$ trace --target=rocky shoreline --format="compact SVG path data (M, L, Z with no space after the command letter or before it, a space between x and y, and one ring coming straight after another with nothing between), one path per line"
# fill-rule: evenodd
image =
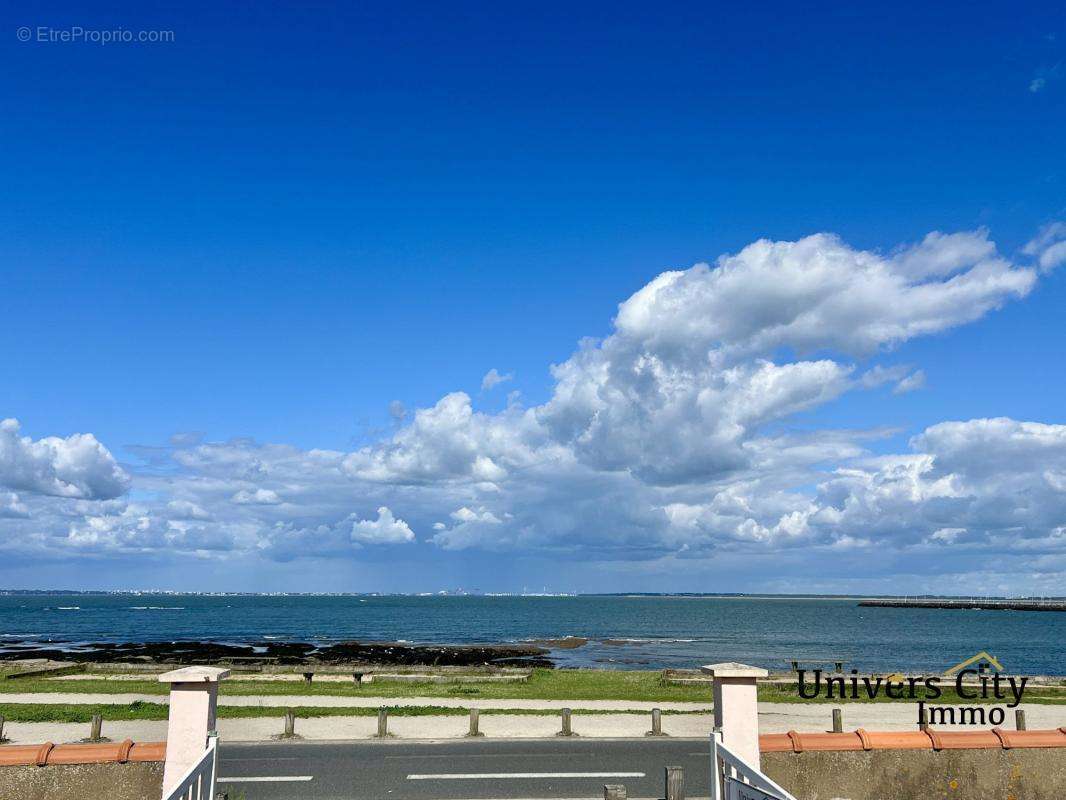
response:
M84 663L203 664L227 663L251 666L347 665L370 666L554 667L546 648L532 644L414 644L403 642L371 642L349 641L323 645L300 642L263 641L246 644L188 641L131 643L42 641L36 640L6 640L0 650L0 661L31 659Z

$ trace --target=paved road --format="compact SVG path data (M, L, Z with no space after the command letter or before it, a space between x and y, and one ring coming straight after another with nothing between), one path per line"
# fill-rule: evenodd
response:
M602 798L604 783L624 783L631 798L662 798L665 766L684 766L686 793L690 798L708 796L709 755L707 741L690 739L596 740L576 738L549 740L473 740L430 743L386 742L221 744L218 786L232 797L247 800L462 800L546 798Z

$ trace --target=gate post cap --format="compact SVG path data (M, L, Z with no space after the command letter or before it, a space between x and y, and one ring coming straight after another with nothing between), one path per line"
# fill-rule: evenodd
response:
M765 669L736 662L723 662L700 667L701 672L708 674L715 678L767 678L769 672Z
M160 674L157 680L162 683L208 683L217 682L230 675L230 670L218 667L202 666L188 666Z

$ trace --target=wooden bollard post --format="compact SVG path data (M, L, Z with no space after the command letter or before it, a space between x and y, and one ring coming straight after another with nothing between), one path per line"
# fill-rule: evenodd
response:
M561 711L561 729L557 735L566 737L573 736L571 721L571 708L563 708Z
M843 731L842 716L842 709L834 708L832 711L832 732L839 733Z
M604 784L604 800L627 800L627 790L624 784Z
M920 709L919 720L919 730L925 731L929 729L928 721L927 710L924 706Z
M284 730L282 736L284 738L295 738L295 711L291 708L286 710L284 717Z
M98 714L95 714L91 716L89 742L98 742L102 740L102 715Z
M479 709L475 708L471 708L469 711L469 725L468 736L473 737L479 737L484 735L479 730Z
M1016 727L1017 730L1022 731L1026 730L1025 711L1021 709L1017 709L1015 713Z
M386 738L389 736L388 729L388 715L387 708L383 707L379 708L377 722L377 738Z
M684 777L683 768L679 766L667 766L665 769L665 796L666 800L685 800L684 787Z
M651 730L646 733L647 736L664 736L661 727L661 710L657 708L653 708L651 712Z

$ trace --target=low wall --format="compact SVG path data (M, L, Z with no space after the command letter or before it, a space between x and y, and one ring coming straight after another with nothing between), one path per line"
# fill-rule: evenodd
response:
M160 797L166 746L164 742L135 743L128 739L121 742L78 743L56 745L50 742L34 745L9 745L0 747L0 799L5 800L89 800L93 798L105 798L109 800L153 800Z
M0 766L0 798L7 800L85 800L89 798L106 798L110 800L154 800L161 797L163 762L47 765L43 766Z
M800 800L930 800L944 798L952 800L1059 800L1066 796L1066 748L1033 749L909 750L771 752L762 754L762 767L765 773Z

